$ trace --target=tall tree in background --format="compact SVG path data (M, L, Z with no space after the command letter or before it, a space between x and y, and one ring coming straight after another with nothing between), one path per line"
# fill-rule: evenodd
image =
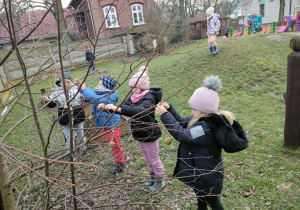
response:
M194 17L197 13L199 11L205 11L208 7L213 6L215 10L215 13L218 13L225 16L229 16L234 10L240 6L245 7L245 6L249 6L253 1L254 0L157 0L158 4L163 5L169 5L173 8L180 7L180 16L183 17L184 13L186 18L190 18Z
M221 15L228 16L233 13L234 10L239 7L239 6L244 7L250 6L253 1L254 0L201 0L202 2L203 7L203 11L205 11L208 7L213 6L215 10L214 11L215 13L219 13Z
M283 19L284 13L285 4L285 0L280 0L279 16L279 17L277 25L281 25Z
M69 32L67 27L66 20L64 18L64 13L61 0L56 0L56 4L58 4L58 11L56 6L53 7L53 10L54 8L53 14L56 20L59 24L61 35L61 39L65 40L69 42L72 41L72 38Z

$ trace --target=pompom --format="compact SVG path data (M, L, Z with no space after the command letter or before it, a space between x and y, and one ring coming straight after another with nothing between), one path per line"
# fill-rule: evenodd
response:
M211 76L206 77L203 82L204 85L209 89L211 89L217 92L221 90L222 86L222 85L221 81L217 75L213 76L215 75L211 75Z
M139 71L143 72L144 71L144 72L144 73L148 74L148 70L150 70L145 66L141 66L139 70ZM146 70L145 71L144 70L145 68Z

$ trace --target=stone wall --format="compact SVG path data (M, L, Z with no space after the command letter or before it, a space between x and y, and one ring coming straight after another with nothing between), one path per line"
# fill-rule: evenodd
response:
M38 47L34 46L26 45L26 47L20 47L19 51L20 51L23 61L26 67L26 71L27 76L32 75L41 71L51 72L51 71L60 69L60 63L59 52L57 43L53 43L46 46L40 46ZM72 69L77 68L86 62L85 59L85 55L84 46L89 46L90 50L93 51L95 50L89 41L81 42L83 41L75 41L77 42L66 43L61 45L61 51L62 61L64 68ZM116 37L112 38L102 38L97 41L97 45L95 51L95 64L102 59L123 54L127 54L127 47L126 41L124 44L123 37ZM6 80L11 81L23 78L23 75L21 67L15 53L13 52L0 68L0 85L1 91L1 80L6 81ZM8 50L0 50L0 61L8 52ZM94 44L96 40L92 40Z

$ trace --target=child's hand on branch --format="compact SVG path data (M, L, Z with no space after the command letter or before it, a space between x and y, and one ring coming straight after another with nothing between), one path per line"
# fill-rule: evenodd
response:
M167 112L166 108L165 107L161 105L157 105L156 109L155 110L156 114L160 116L164 114L166 112Z
M82 84L82 80L81 82L77 77L74 81L74 84L79 87L81 86L79 85L83 85L81 87L82 92L84 90L86 86L85 87L85 83Z
M98 108L99 110L104 109L105 104L104 103L100 103L98 106Z
M44 96L43 95L43 100L48 103L48 102L52 101L48 98L50 97Z
M75 78L74 83L77 87L78 86L81 84L81 81L77 78Z
M106 110L115 111L117 107L115 105L111 104L107 104L106 106L105 104L105 108Z
M159 105L163 106L164 108L168 110L170 107L170 105L165 102L161 102Z
M106 104L106 105L103 103L102 103L98 105L98 109L101 109L109 111L115 111L117 108L118 107L112 104Z

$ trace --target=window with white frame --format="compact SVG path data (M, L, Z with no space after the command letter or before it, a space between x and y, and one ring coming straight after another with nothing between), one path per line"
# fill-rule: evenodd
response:
M116 8L113 6L107 6L103 8L104 14L104 18L106 18L106 27L109 28L119 27L118 23L117 16Z
M133 4L131 7L132 11L133 23L133 25L139 25L144 24L143 11L143 6L140 4Z

